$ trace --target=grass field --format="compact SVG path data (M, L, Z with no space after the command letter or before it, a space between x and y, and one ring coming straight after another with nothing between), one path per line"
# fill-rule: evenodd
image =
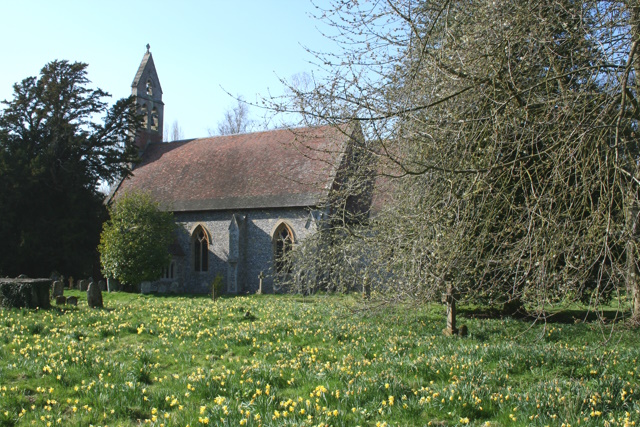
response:
M119 293L104 294L105 310L88 309L85 294L70 292L81 297L79 306L44 311L0 310L0 425L128 426L141 425L168 426L232 425L261 426L384 426L389 425L478 426L619 426L640 425L640 389L639 385L640 333L618 324L611 334L611 324L574 322L541 324L509 319L459 319L470 327L468 338L443 338L444 318L442 306L430 306L419 312L397 308L366 316L351 313L349 306L357 297L316 296L306 298L274 295L226 298L214 302L204 297L158 297Z

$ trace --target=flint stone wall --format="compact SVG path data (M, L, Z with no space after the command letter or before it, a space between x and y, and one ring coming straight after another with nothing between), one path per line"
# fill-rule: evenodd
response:
M249 210L193 212L175 212L174 217L179 226L179 230L177 242L185 256L173 256L176 267L176 277L143 283L141 287L142 293L185 293L202 294L209 293L211 285L218 274L223 277L224 293L256 293L259 288L259 273L264 272L262 292L272 294L274 284L271 272L273 268L273 239L276 228L284 221L293 231L295 244L301 243L306 237L317 231L317 224L306 207L293 208L253 209ZM192 234L199 225L205 228L209 236L208 271L198 273L194 270ZM236 277L237 285L235 289L229 289L230 273ZM238 228L233 228L234 214ZM235 265L236 269L230 268L231 263Z

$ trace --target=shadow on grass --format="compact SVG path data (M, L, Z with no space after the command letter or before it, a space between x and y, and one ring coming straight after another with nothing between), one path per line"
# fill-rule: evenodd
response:
M473 319L499 319L508 318L517 319L529 322L539 320L545 321L546 323L569 324L592 322L596 322L615 323L622 322L630 318L631 312L627 310L623 311L612 308L606 308L600 311L585 309L559 309L556 311L551 311L538 313L519 310L514 313L506 313L499 309L487 307L458 307L458 313L461 317Z

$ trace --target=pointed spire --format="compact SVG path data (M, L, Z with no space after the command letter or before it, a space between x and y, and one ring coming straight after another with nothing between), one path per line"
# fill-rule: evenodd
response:
M142 152L149 143L162 142L163 136L163 127L164 105L162 101L162 90L155 67L149 44L146 44L146 50L132 84L132 95L136 97L137 112L144 116L143 128L137 132L135 139L135 143Z

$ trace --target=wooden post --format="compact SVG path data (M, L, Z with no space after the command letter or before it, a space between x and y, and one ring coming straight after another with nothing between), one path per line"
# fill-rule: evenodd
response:
M453 286L448 286L446 292L443 296L442 301L446 304L447 322L447 327L443 330L443 334L449 336L458 334L458 330L456 327L456 301L459 296L456 290Z
M371 293L371 286L367 274L365 274L363 278L363 298L366 299L370 299Z

